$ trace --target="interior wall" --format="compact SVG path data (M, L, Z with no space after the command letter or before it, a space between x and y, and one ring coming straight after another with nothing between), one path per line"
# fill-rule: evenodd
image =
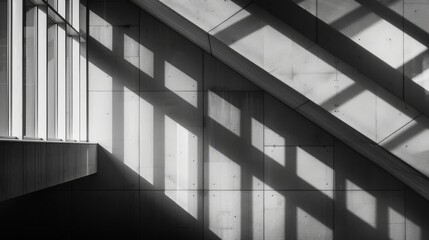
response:
M390 175L239 75L131 3L113 1L89 1L89 36L88 47L89 95L89 141L99 143L98 158L98 173L89 177L0 203L0 233L9 236L38 236L62 238L224 239L429 239L429 208L427 202Z

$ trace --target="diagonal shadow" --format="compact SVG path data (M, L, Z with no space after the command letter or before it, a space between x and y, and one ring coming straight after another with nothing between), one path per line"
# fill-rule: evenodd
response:
M375 81L392 93L414 107L428 116L429 112L423 103L419 99L426 99L426 92L424 88L413 81L410 77L403 74L401 70L403 66L396 69L392 67L332 27L332 26L325 23L312 14L306 11L291 1L274 2L256 1L257 4L268 11L275 16L295 29L309 39L315 42L328 51L346 63L355 68L370 79ZM429 38L422 37L418 37L422 31L416 35L411 32L406 32L410 35L419 39L423 39L427 42ZM318 32L317 36L308 31L313 26L317 26L316 32ZM413 92L412 96L404 96L404 85L408 92ZM386 7L376 1L367 1L373 4L378 4L387 9ZM388 9L393 12L390 14L396 14L392 10ZM294 18L289 17L294 15Z

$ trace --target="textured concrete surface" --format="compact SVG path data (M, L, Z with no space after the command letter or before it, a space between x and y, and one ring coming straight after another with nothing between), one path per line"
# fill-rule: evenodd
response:
M53 232L67 238L225 239L345 239L349 238L370 239L425 239L429 238L427 201L386 172L275 98L266 93L212 56L202 51L143 11L136 13L130 10L127 22L119 17L124 14L106 8L115 8L104 1L92 1L89 7L113 26L112 33L121 35L115 22L126 25L140 22L140 33L129 34L140 37L132 40L140 44L139 61L133 63L124 58L121 64L130 69L140 67L138 76L111 78L120 88L107 88L90 90L90 139L100 142L98 174L12 201L0 202L0 229L5 235L22 236L49 236ZM110 65L103 65L103 61L109 61L109 51L93 37L89 43L89 51L105 51L98 57L88 58L94 66L91 71L114 72ZM317 58L303 57L297 66L316 66L327 75L334 74L335 69L322 64ZM171 90L165 86L167 77L172 84ZM162 39L170 35L176 40ZM15 231L24 228L34 231ZM306 74L306 68L302 67L301 73ZM197 84L183 85L176 82ZM166 57L171 65L165 64Z

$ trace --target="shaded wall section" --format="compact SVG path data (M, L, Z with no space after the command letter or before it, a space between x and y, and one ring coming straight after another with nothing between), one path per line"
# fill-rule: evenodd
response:
M33 141L0 141L0 142L0 174L1 178L0 185L0 201L13 198L36 191L74 180L97 173L97 145L89 143L68 143Z
M393 177L247 80L134 5L123 1L90 1L89 6L89 140L99 143L97 174L44 191L0 203L0 229L3 234L13 236L24 235L67 238L180 239L428 239L429 212L428 203ZM17 231L24 228L32 231Z

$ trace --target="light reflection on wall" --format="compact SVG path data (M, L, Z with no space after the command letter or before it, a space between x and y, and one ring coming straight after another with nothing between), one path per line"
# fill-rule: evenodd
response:
M139 67L141 71L142 71L150 77L154 78L154 53L150 50L144 46L140 44L140 57L139 62L140 60L140 65Z
M240 132L241 130L240 126L241 120L241 110L231 104L215 93L209 90L208 95L208 113L209 117L237 136L240 136Z
M185 73L173 65L166 61L164 63L165 68L164 75L165 87L173 92L191 105L196 108L198 107L198 100L196 92L198 88L198 84L195 80Z
M242 223L241 225L242 218L241 212L242 206L240 205L245 203L242 201L241 196L242 195L240 191L208 191L209 197L209 204L208 208L209 210L208 225L210 230L214 233L221 239L229 240L238 239L242 239L241 232Z
M154 184L154 131L154 106L142 98L140 98L140 176L142 177L151 184Z
M213 147L209 145L208 152L208 161L207 165L209 178L208 181L209 189L224 190L237 189L241 189L241 169L240 165L239 165L229 158Z
M404 216L396 211L391 207L388 207L388 213L387 211L388 217L388 224L389 238L392 240L398 240L402 239L405 235L405 228L403 227L405 224L405 220Z
M306 148L300 147L296 147L296 156L297 176L312 186L316 189L324 189L328 190L333 188L333 176L334 172L332 168L317 158L319 157L324 160L331 159L330 155L333 154L331 150L327 148L322 148L312 149L316 153L313 155L307 152ZM334 199L330 191L320 191L325 194L332 199Z
M139 55L139 51L140 47L142 47L137 41L130 37L126 34L124 34L123 41L123 53L124 59L135 67L137 68L141 67L138 65L140 65L139 61L140 61Z
M166 115L165 118L165 189L196 189L198 181L198 137L194 134Z
M266 186L265 197L265 205L264 209L265 213L265 239L285 239L286 233L285 234L286 228L286 214L285 216L286 201L285 197L281 194Z
M263 141L264 137L264 125L260 122L252 117L251 120L251 142L252 146L262 152L264 151L263 147L264 145Z
M282 146L281 147L271 146L267 146L266 145L264 154L276 162L283 167L286 167L286 152L287 148Z
M138 146L139 132L135 130L139 127L139 113L135 110L139 109L139 97L137 93L131 92L124 92L122 106L116 106L114 101L114 109L123 109L123 116L122 126L113 126L113 128L122 128L123 134L123 158L124 164L134 171L134 172L139 173L139 153Z
M377 215L376 208L377 206L376 202L376 198L369 193L364 190L351 181L347 179L346 182L346 189L359 189L354 191L346 191L346 204L347 210L362 220L373 228L377 228L377 224L376 219Z
M296 218L297 226L297 239L301 240L312 239L327 239L325 240L333 239L333 231L311 215L298 206L297 209L297 220Z
M92 11L89 11L89 22L90 20L91 24L89 27L89 33L91 37L92 37L100 43L107 48L112 51L113 49L113 26L104 19L102 18Z
M195 219L198 220L198 203L199 199L198 192L196 191L179 191L181 190L173 191L165 190L165 195L168 197L189 214Z

